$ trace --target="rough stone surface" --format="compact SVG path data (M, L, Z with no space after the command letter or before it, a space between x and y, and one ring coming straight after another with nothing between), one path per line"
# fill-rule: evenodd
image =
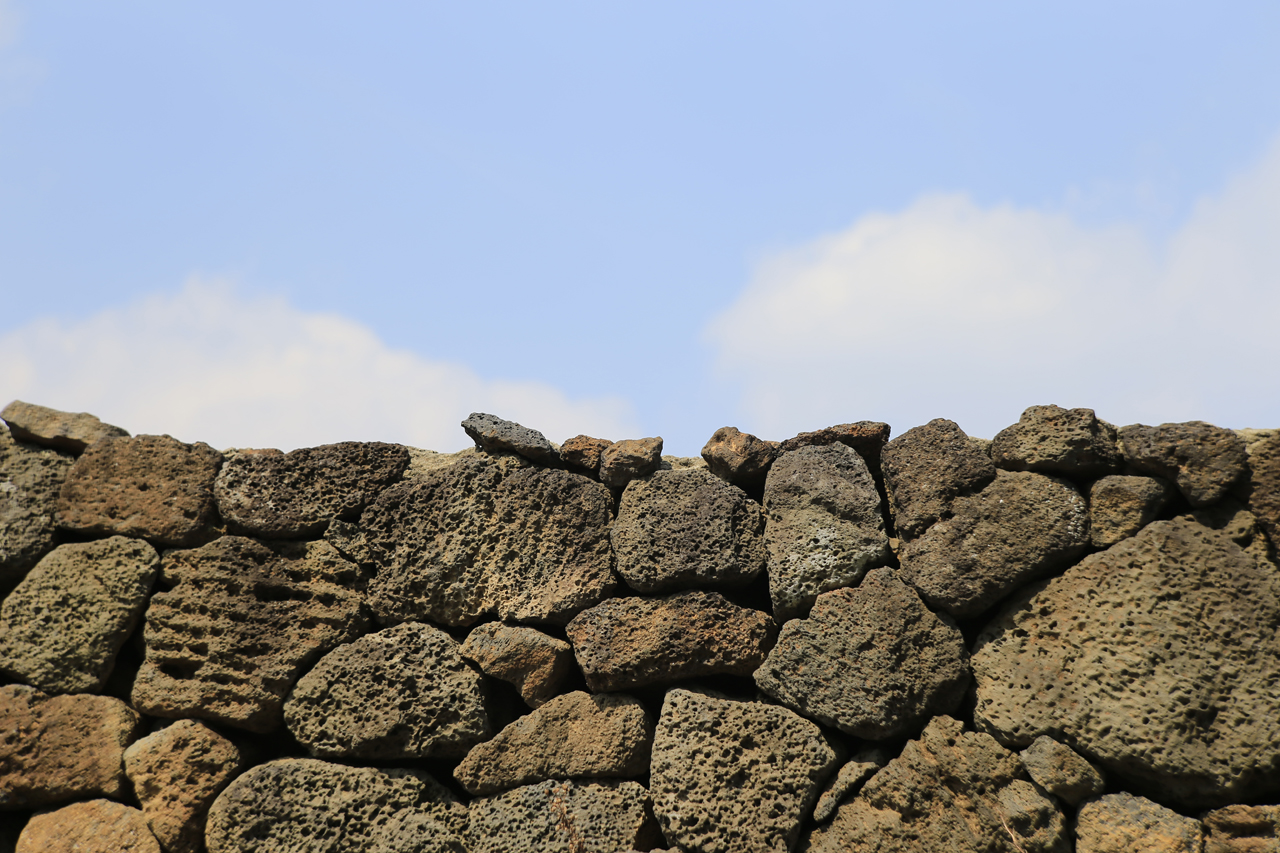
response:
M1272 435L1251 445L1248 460L1250 471L1246 497L1249 509L1255 516L1270 542L1272 548L1280 553L1280 435Z
M119 797L124 793L126 783L122 761L124 750L137 737L140 720L138 714L116 698L90 695L49 696L25 685L0 686L0 810L38 807L94 796Z
M826 446L837 443L845 444L855 450L864 460L871 472L878 478L881 473L881 454L890 436L890 426L884 422L861 421L832 426L816 431L801 433L780 443L778 447L778 455L810 446Z
M650 438L624 440L610 445L602 450L600 459L599 474L601 481L612 488L622 488L635 479L645 477L657 470L662 461L661 454L663 443L662 437L648 437Z
M155 436L146 435L133 438L104 438L85 451L71 469L63 485L57 506L57 525L76 534L102 536L116 534L147 539L159 547L188 547L209 536L217 515L212 486L223 460L222 454L203 443L185 444L167 435Z
M890 569L878 569L869 573L858 588L836 590L820 596L808 618L787 622L767 660L755 673L756 683L764 692L806 716L861 738L876 740L902 735L920 727L933 715L949 712L959 703L969 683L968 657L961 633L952 620L932 614L916 593Z
M741 488L751 488L762 484L772 463L778 454L778 443L760 439L754 435L741 432L734 427L727 426L716 430L701 450L701 455L715 475Z
M52 449L39 447L14 440L7 429L0 427L0 585L19 578L55 546L55 510L61 487L74 462L73 457Z
M1184 423L1171 423L1158 426L1132 425L1120 428L1119 435L1126 461L1139 472L1163 477L1173 482L1193 507L1201 507L1217 502L1246 475L1247 461L1245 442L1233 432L1198 420Z
M506 727L493 739L475 746L455 770L454 777L472 794L485 795L550 779L626 777L642 776L648 771L654 725L639 700L623 695L593 695L579 691L560 696Z
M244 760L240 750L231 742L196 720L181 720L132 744L124 753L124 765L135 794L140 802L148 825L167 853L201 853L204 849L204 831L207 812L218 795L244 768Z
M953 853L1069 853L1063 816L1051 800L1038 793L1026 778L1017 756L1002 748L988 735L964 731L960 722L945 716L935 718L918 739L907 743L901 754L865 784L858 796L839 807L831 823L816 829L801 850L807 853L841 853L864 850L879 853L916 853L920 851L947 851Z
M528 705L535 708L544 704L558 694L561 686L574 670L574 653L570 644L530 627L490 623L476 627L469 633L460 651L464 658L474 663L487 675L513 684Z
M223 465L213 487L220 515L236 529L248 535L269 538L313 537L321 532L333 517L354 521L380 491L398 480L410 463L409 451L403 446L376 442L344 442L283 453L277 450L242 450Z
M561 446L560 453L562 461L569 467L593 474L598 472L603 451L614 443L610 440L592 437L584 435L579 435L565 441Z
M1273 555L1257 518L1240 503L1229 496L1222 501L1204 508L1194 510L1182 517L1192 520L1204 526L1224 533L1255 559L1264 561L1273 560Z
M878 749L868 749L859 753L843 765L837 775L820 796L814 810L813 817L816 822L826 821L834 814L839 805L849 797L857 793L861 786L885 765L888 759L884 752Z
M1280 806L1233 805L1204 814L1205 847L1203 853L1280 853Z
M769 553L768 572L771 597L776 617L782 621L806 612L820 593L856 584L870 568L886 563L890 555L879 493L863 459L845 444L835 443L825 446L809 446L780 455L771 468L764 488L765 540Z
M1040 736L1028 747L1021 752L1021 759L1032 780L1045 790L1072 806L1076 806L1084 800L1101 795L1105 788L1105 782L1099 771L1085 759L1068 747L1047 736Z
M1003 430L997 434L990 448L992 458L997 467L1018 471L1032 471L1069 477L1093 478L1117 471L1121 464L1115 427L1097 418L1094 410L1085 408L1065 409L1054 405L1028 407L1023 413L1018 423Z
M913 428L885 445L880 458L897 534L906 541L922 533L932 524L949 514L952 502L957 496L976 492L994 479L996 469L989 456L977 448L955 422L936 418L925 425Z
M668 843L691 853L741 853L785 851L793 846L804 818L809 814L825 780L837 767L838 757L817 726L784 708L751 702L740 702L675 688L666 694L654 741L650 780L654 811Z
M310 759L283 759L256 766L234 780L217 799L209 812L206 835L209 853L444 853L466 853L467 809L447 790L424 771L351 767Z
M647 479L632 481L623 494L611 534L618 572L633 589L642 592L657 592L689 587L742 586L754 579L765 567L767 552L763 536L764 516L759 505L743 492L704 469L659 471Z
M471 802L470 808L471 853L618 853L624 851L649 849L660 840L649 806L649 795L641 785L634 782L581 783L551 780Z
M1203 837L1200 822L1140 797L1124 792L1102 797L1082 805L1076 820L1076 853L1202 853Z
M317 757L378 759L382 760L431 757L460 758L475 744L491 735L481 676L460 656L458 643L442 630L423 623L405 623L364 636L334 649L298 681L284 707L285 723L298 741Z
M1280 580L1273 566L1256 562L1225 535L1185 519L1153 522L1132 538L1086 558L1060 576L1023 592L980 635L972 663L977 683L976 724L1011 745L1026 746L1041 734L1050 734L1086 754L1140 793L1149 792L1165 801L1200 809L1280 793L1280 744L1274 736L1274 720L1280 717L1280 694L1274 688L1280 656Z
M1112 475L1103 477L1092 484L1089 497L1091 542L1096 547L1105 548L1133 535L1155 519L1161 510L1174 495L1174 490L1169 481L1159 478L1141 476Z
M148 715L169 718L194 717L259 732L275 731L282 723L281 706L298 676L328 650L358 635L366 626L359 593L352 588L360 582L360 571L325 542L264 544L247 538L226 535L198 549L165 552L162 562L163 583L173 588L153 594L145 619L146 658L133 684L133 705Z
M119 536L93 542L63 544L45 557L4 600L0 610L0 672L49 693L99 692L104 686L120 650L141 616L161 563L154 549L144 542Z
M594 691L616 691L721 673L746 676L754 672L765 659L776 635L775 623L767 614L732 604L717 592L689 591L658 599L632 598L611 599L577 616L566 629L587 684Z
M485 413L472 413L461 425L478 447L493 452L510 451L540 464L556 464L559 460L559 454L541 432Z
M72 804L56 810L40 812L33 816L18 839L15 853L162 853L162 848L150 831L142 811L104 798Z
M0 416L8 425L10 431L16 439L76 454L80 453L101 438L112 437L128 437L129 433L125 429L104 423L89 413L70 413L16 400L5 407Z
M1082 496L1065 480L1034 473L1000 471L994 481L978 494L959 497L952 503L952 517L934 524L925 534L903 545L899 551L902 578L919 590L925 601L960 618L978 615L1020 586L1063 567L1083 553L1089 543L1088 508Z

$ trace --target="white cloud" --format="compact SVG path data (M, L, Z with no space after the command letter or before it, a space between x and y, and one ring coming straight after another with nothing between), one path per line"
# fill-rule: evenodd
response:
M1117 424L1202 419L1232 427L1280 425L1280 139L1254 167L1230 181L1220 194L1202 200L1176 234L1157 245L1134 227L1086 228L1064 215L1006 206L981 208L964 195L925 196L902 213L867 215L845 230L762 262L747 290L706 328L721 378L740 384L745 426L773 438L843 420L888 420L896 434L935 417L950 417L972 434L990 436L1034 403L1087 406Z
M579 433L616 438L638 435L630 404L621 398L569 399L562 391L542 383L486 380L460 364L428 361L410 352L390 349L368 328L339 316L301 312L281 298L242 296L230 282L192 279L176 294L158 295L75 322L41 320L0 336L0 404L16 398L67 410L91 412L136 433L168 433L185 441L203 440L219 448L234 446L294 448L344 440L383 440L443 451L459 450L471 443L458 423L473 411L487 411L540 430L556 443Z

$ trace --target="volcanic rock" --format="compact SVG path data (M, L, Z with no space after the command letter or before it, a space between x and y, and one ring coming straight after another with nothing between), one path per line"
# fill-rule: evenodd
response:
M1072 806L1077 806L1082 801L1102 794L1105 788L1103 777L1088 761L1066 746L1047 736L1040 736L1028 747L1022 751L1020 756L1024 766L1033 781L1045 790Z
M137 809L104 798L71 804L56 810L40 812L33 816L19 837L14 853L146 853L162 853L162 848L149 829L143 813Z
M701 450L701 455L715 475L741 488L752 488L763 483L770 466L778 454L778 443L761 439L749 433L743 433L733 427L727 426L717 430Z
M7 430L0 426L0 586L20 578L46 554L54 548L55 540L54 514L61 487L74 462L73 457L55 450L15 441Z
M662 461L661 456L663 441L661 437L623 440L610 445L602 450L598 472L602 483L613 488L622 488L635 479L645 477L657 470Z
M1157 426L1133 425L1120 428L1119 435L1126 461L1140 472L1166 478L1174 483L1193 507L1202 507L1217 502L1246 475L1247 463L1245 444L1234 432L1199 421Z
M861 421L854 423L841 424L810 432L803 432L778 444L778 455L811 446L825 446L840 443L850 447L860 455L873 475L879 478L881 474L881 454L890 436L890 426L884 422Z
M77 455L101 438L110 437L128 437L129 433L125 429L104 423L89 413L70 413L16 400L5 407L0 414L15 439L60 450Z
M819 798L814 810L813 817L815 821L822 822L830 818L841 803L860 789L862 785L884 766L888 759L880 749L869 749L861 752L843 765L834 780L830 783Z
M461 425L477 446L491 452L513 452L540 464L554 464L560 461L559 454L541 432L485 413L472 413Z
M1156 518L1160 511L1174 495L1174 489L1168 481L1160 478L1139 476L1112 475L1101 478L1092 484L1089 497L1091 542L1095 547L1105 548L1133 535Z
M505 625L501 623L490 623L476 627L470 632L460 650L461 655L478 666L485 674L514 685L528 705L535 708L544 704L555 696L563 683L574 671L574 654L570 644L530 627Z
M991 446L991 456L997 467L1017 471L1028 471L1089 479L1117 471L1121 463L1115 427L1097 418L1094 410L1085 408L1065 409L1054 405L1028 407L1018 422L997 434Z
M952 420L936 419L925 425L913 428L885 445L880 458L897 534L906 541L924 532L931 524L949 514L952 502L960 495L976 492L995 478L996 469L990 457L975 446L964 432Z
M1250 476L1247 488L1247 500L1249 509L1257 518L1273 549L1280 552L1280 433L1251 444L1248 460Z
M1140 797L1124 792L1101 797L1082 805L1075 823L1076 853L1202 853L1203 835L1200 822Z
M470 804L471 853L617 853L623 851L650 849L661 840L651 814L648 792L639 784L631 781L592 783L550 780L474 801Z
M562 461L569 467L592 475L598 472L603 451L614 443L610 440L592 437L584 435L579 435L565 441L561 446L560 453Z
M1266 806L1232 805L1209 812L1203 817L1203 827L1206 833L1204 853L1278 853L1280 849L1280 806Z

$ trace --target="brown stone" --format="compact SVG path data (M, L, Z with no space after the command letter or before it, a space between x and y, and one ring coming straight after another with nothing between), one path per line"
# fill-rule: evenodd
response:
M1088 479L1117 471L1121 463L1115 427L1097 418L1093 410L1085 408L1064 409L1055 405L1029 407L1024 411L1018 423L1003 430L995 438L990 449L996 466L1007 470L1035 472Z
M825 446L837 443L845 444L855 450L865 461L869 470L878 478L881 473L881 453L890 437L890 426L884 422L861 421L853 423L841 424L810 432L803 432L778 444L778 455L809 446Z
M1245 443L1236 433L1201 421L1171 423L1158 426L1132 425L1119 429L1119 436L1126 461L1139 472L1165 478L1173 482L1193 507L1202 507L1217 502L1247 473L1247 460Z
M1076 853L1200 853L1203 848L1203 835L1200 822L1140 797L1122 791L1088 802L1081 807L1075 823Z
M778 442L763 440L749 433L744 433L733 427L728 426L717 429L701 450L701 455L715 475L741 488L752 488L762 484L774 459L778 454Z
M560 455L563 462L571 468L591 474L597 473L600 466L601 455L605 449L611 446L613 442L607 439L596 438L584 435L579 435L565 441L560 447Z
M617 442L602 450L600 459L599 474L602 483L612 488L622 488L635 479L645 477L657 470L660 464L663 441L660 436L640 439L630 439Z
M74 458L65 453L14 440L6 428L0 427L0 587L19 578L55 547L55 528L54 519L58 497L63 483L74 462Z
M474 663L487 675L513 684L530 707L539 707L554 697L574 669L574 654L570 644L530 627L505 625L501 623L490 623L476 627L470 632L460 651L464 658Z
M16 400L5 407L0 416L7 424L15 439L75 454L79 454L99 439L109 437L128 437L129 433L124 429L104 423L89 413L69 413L38 405Z
M1280 853L1280 806L1253 806L1236 804L1212 811L1204 815L1203 826L1206 834L1204 853Z
M1247 501L1249 509L1256 517L1274 550L1280 551L1280 435L1273 435L1251 445L1248 460L1250 476L1247 486Z
M888 759L885 753L879 749L868 749L860 752L842 766L836 777L830 782L820 797L814 809L813 819L818 822L826 821L834 814L839 805L851 796L857 793L865 782L871 778L886 764Z
M572 781L550 780L473 801L470 805L470 827L471 853L617 853L621 851L650 850L661 840L651 812L649 795L641 784L629 781L579 783Z
M149 829L143 813L137 809L110 800L99 799L73 804L56 810L40 812L33 816L18 839L15 853L162 853L162 848Z
M1091 542L1096 547L1105 548L1133 535L1155 519L1161 510L1174 495L1174 489L1168 481L1160 478L1140 476L1112 475L1101 478L1092 484L1089 497Z
M1083 801L1102 794L1105 788L1104 779L1097 769L1085 759L1065 745L1047 736L1040 736L1028 747L1021 752L1021 759L1032 780L1042 788L1072 806L1076 806Z
M994 479L996 470L990 457L974 445L966 434L951 420L936 419L923 426L915 427L885 445L880 458L897 534L904 540L910 540L923 532L936 521L947 516L956 497L976 492Z
M541 432L485 413L472 413L461 424L464 430L477 446L491 452L513 452L540 464L556 464L559 460L559 454Z

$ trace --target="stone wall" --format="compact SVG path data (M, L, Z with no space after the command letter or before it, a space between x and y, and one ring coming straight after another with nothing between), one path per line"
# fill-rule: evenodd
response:
M345 443L293 451L216 449L163 436L134 436L93 419L15 401L2 412L0 465L0 851L473 851L697 851L972 851L1020 853L1131 851L1280 851L1280 571L1280 430L1231 431L1200 422L1115 428L1089 410L1039 406L988 442L941 418L892 438L885 423L848 423L776 442L721 428L696 459L664 457L657 437L613 442L579 435L556 447L536 431L484 414L462 423L477 448L449 455L384 443Z

